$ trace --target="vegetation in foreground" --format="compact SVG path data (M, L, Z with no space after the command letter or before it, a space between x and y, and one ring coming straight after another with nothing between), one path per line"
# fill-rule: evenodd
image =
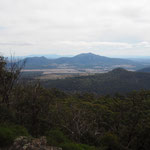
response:
M20 69L15 66L8 68L6 67L6 63L2 57L0 60L0 147L6 147L12 144L13 140L17 137L22 135L35 137L46 136L49 144L55 146L61 147L65 150L149 150L150 144L150 91L133 92L125 96L120 95L118 94L112 97L108 95L106 96L97 96L88 93L82 94L69 94L59 91L56 89L46 89L39 84L17 84Z

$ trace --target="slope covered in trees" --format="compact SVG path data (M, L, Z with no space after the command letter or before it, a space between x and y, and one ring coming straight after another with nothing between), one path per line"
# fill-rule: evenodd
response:
M144 68L136 71L139 72L150 72L150 67L148 67Z
M65 91L76 92L87 92L100 94L104 94L127 93L134 90L149 89L150 89L150 74L148 73L134 72L128 71L124 69L120 68L118 68L106 73L98 74L84 77L80 77L70 78L58 80L47 80L42 82L42 84L46 87L58 88Z
M120 95L110 96L105 96L90 94L89 93L71 94L62 92L56 89L46 89L38 83L17 84L18 74L18 67L12 71L5 67L5 62L1 58L0 67L0 132L0 148L6 147L10 145L16 137L23 135L29 137L35 137L46 136L49 144L55 146L61 147L65 150L149 150L150 144L150 129L149 125L150 119L150 91L133 92L125 96ZM6 91L3 90L6 85L12 85L10 89ZM126 70L120 70L119 69L120 73ZM114 73L119 70L116 70L111 73ZM15 80L14 84L10 84Z

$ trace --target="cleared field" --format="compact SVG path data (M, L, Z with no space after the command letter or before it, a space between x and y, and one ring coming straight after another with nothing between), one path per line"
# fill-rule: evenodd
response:
M85 76L92 75L96 73L102 73L106 72L106 71L99 69L79 69L81 70L73 69L31 69L31 70L29 69L27 70L22 70L22 72L29 72L27 73L34 72L42 72L42 76L41 74L38 78L37 76L36 79L46 80L53 79L51 80L56 79L62 79L70 77Z
M81 74L49 74L38 77L36 78L38 79L45 80L49 80L62 79L73 77L85 76L94 75L92 74L83 73Z
M79 73L88 72L97 73L106 72L104 70L100 69L25 69L21 71L24 72L43 72L44 74L57 73Z

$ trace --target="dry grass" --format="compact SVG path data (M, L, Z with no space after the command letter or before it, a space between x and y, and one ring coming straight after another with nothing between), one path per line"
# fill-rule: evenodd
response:
M98 69L78 69L80 70L76 69L28 69L24 70L21 71L25 72L43 72L42 76L36 78L39 79L43 80L47 80L52 79L50 80L58 79L62 79L72 77L85 76L92 75L96 73L102 73L105 71Z

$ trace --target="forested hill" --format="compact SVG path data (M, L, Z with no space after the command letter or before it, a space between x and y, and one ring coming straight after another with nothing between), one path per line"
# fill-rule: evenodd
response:
M129 60L126 59L112 58L101 56L90 53L82 53L84 54L80 54L73 57L63 57L56 59L49 59L45 57L32 57L24 59L26 63L25 68L28 69L43 69L60 68L64 67L69 68L103 68L105 67L114 68L121 65L125 67L126 68L131 68L135 69L137 68L141 68L144 66L139 63Z
M150 67L148 67L138 70L138 72L149 72L150 74Z
M76 93L72 94L67 92L63 92L56 89L51 89L45 88L38 83L40 82L27 82L24 84L19 82L20 76L20 66L13 63L9 69L3 57L0 57L0 150L29 150L49 149L51 146L58 147L63 150L149 150L150 144L150 91L133 92L127 95L123 95L117 94L113 96L105 96L88 93L82 93L82 91L94 91L101 93L103 88L107 93L106 89L120 90L125 84L127 89L131 89L133 84L136 88L140 82L142 87L142 85L150 85L149 74L147 73L143 73L129 72L123 69L116 69L106 74L99 74L99 75L62 80L58 80L56 84L56 81L47 84L52 86L56 85L66 89L72 91L81 89L81 93Z
M43 81L42 84L46 87L51 88L49 87L56 88L66 91L75 92L93 92L99 94L108 94L123 93L127 93L134 90L149 89L150 89L150 73L134 72L128 71L124 69L120 68L118 68L111 71L107 73L99 74L84 77L66 78L68 79L55 80Z

